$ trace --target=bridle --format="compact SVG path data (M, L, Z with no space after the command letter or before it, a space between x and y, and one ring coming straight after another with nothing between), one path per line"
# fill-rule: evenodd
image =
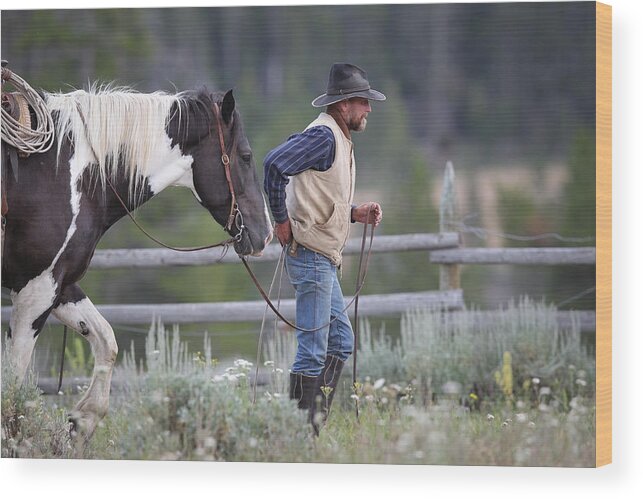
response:
M224 169L226 179L231 197L231 202L229 216L225 228L230 233L233 223L239 232L232 238L237 242L241 241L243 232L246 228L243 222L243 216L236 201L236 195L231 174L230 158L228 154L223 133L223 126L219 104L215 102L213 105L213 109L217 126L218 137L222 154L221 159Z

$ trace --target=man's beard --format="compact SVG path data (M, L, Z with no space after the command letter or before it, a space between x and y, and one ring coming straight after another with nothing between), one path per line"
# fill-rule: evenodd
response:
M363 132L366 128L366 122L367 124L366 118L363 114L359 114L355 113L355 114L350 113L346 124L349 130L353 132Z
M351 116L349 121L348 126L351 131L358 132L363 132L367 125L367 120L364 116L363 118Z

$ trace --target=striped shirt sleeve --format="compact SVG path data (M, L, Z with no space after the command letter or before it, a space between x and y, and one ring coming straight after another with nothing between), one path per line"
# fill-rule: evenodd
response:
M327 171L333 163L335 152L335 142L333 132L327 126L316 126L308 129L301 133L290 136L285 142L268 153L264 161L264 189L268 196L270 208L276 223L281 223L287 220L288 216L286 205L286 194L285 189L291 175L295 175L311 168L318 171Z

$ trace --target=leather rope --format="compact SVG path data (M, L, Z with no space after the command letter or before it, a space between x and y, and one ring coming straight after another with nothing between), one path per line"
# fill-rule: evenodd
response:
M355 303L364 286L368 264L370 257L374 235L374 224L366 223L364 227L360 260L360 266L364 252L366 236L368 226L371 226L370 238L365 267L365 269L359 269L355 295L353 297L344 308L337 316L321 326L314 328L300 328L283 316L262 287L253 271L251 269L245 257L239 256L255 286L266 303L280 320L289 326L297 330L304 332L314 332L329 326L335 321ZM360 281L360 276L363 272L363 275Z
M63 346L62 350L60 366L58 384L56 394L60 394L61 389L62 387L63 375L65 355L67 334L67 325L64 325L63 336Z

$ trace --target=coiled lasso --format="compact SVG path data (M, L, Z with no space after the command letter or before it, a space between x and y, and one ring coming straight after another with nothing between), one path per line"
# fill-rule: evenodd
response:
M54 127L51 115L42 97L28 84L19 76L3 66L1 70L1 77L3 82L10 82L32 108L35 114L37 125L35 129L25 126L11 116L9 112L2 106L1 135L2 140L26 154L47 152L54 142Z

